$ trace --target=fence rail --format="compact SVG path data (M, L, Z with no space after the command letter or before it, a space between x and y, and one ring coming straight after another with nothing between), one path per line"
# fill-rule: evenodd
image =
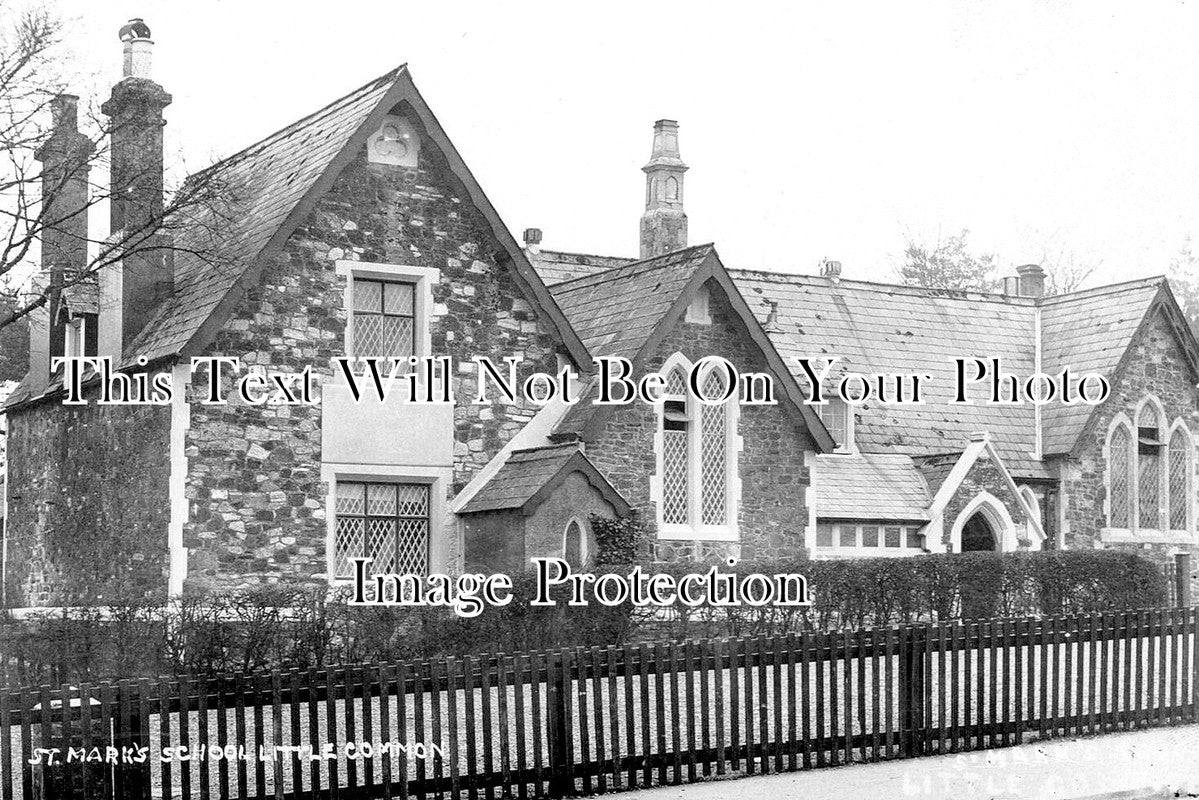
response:
M1033 739L1196 721L1199 678L1199 610L1162 609L1115 614L959 622L824 633L569 650L186 679L135 680L56 688L0 690L0 799L58 797L216 798L537 797L606 792L734 773L772 772L1010 745ZM60 749L53 764L30 764L41 748Z

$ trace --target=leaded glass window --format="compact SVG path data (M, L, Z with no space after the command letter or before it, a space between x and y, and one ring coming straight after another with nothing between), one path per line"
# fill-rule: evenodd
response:
M429 529L430 525L430 490L427 484L338 481L336 486L335 507L334 575L339 578L352 578L351 557L366 557L372 559L369 568L372 573L407 574L425 575L428 570Z
M686 525L689 517L689 473L691 426L685 376L677 369L668 374L663 409L662 476L663 486L663 521L668 524Z
M1169 526L1171 530L1188 530L1189 502L1190 442L1185 432L1180 428L1176 428L1170 438L1168 449L1168 491L1167 500L1168 504Z
M708 405L692 395L689 384L690 373L681 366L666 370L661 412L661 443L659 476L661 481L661 523L695 531L721 529L734 523L730 518L729 475L735 464L735 455L729 449L729 436L732 428L730 402ZM700 379L700 387L704 397L713 398L723 397L727 389L727 378L723 370L716 368L704 372Z
M727 404L716 405L701 405L701 464L702 522L707 525L724 525L727 520L727 476L726 472ZM724 376L716 370L712 370L703 382L704 396L711 398L723 396L726 388Z
M414 336L415 330L415 286L410 283L376 280L355 277L353 285L353 352L354 356L405 360L415 354Z
M1137 421L1137 493L1138 523L1139 527L1152 529L1160 527L1161 512L1162 450L1160 423L1156 410L1150 405L1145 404Z
M1129 431L1125 425L1121 424L1111 433L1108 450L1110 526L1116 528L1129 528L1131 514L1130 481L1130 461L1131 455Z

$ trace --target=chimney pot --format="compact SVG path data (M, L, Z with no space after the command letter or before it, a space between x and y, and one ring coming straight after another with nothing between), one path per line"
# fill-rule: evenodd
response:
M78 132L78 103L79 97L71 94L57 94L50 104L52 120L52 125L55 133L62 132Z
M840 261L824 260L821 265L821 275L835 282L840 279L842 271L842 265Z
M537 228L526 228L523 234L523 239L526 245L532 247L539 245L541 243L543 234L541 229Z
M123 77L150 78L151 55L153 44L150 29L141 18L134 18L120 29L119 36L124 45Z
M1025 264L1016 269L1019 279L1020 295L1027 297L1040 298L1044 295L1045 274L1043 268L1037 264Z

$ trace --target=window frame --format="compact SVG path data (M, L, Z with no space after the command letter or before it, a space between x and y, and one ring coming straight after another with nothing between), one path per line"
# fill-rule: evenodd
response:
M1140 399L1130 414L1120 412L1110 421L1103 446L1104 522L1101 539L1111 542L1166 543L1192 543L1196 537L1196 523L1194 491L1195 441L1185 419L1181 415L1171 419L1156 396L1149 394ZM1158 420L1158 429L1157 522L1155 526L1141 525L1141 449L1145 446L1141 441L1141 419L1146 408L1150 408ZM1186 529L1171 528L1170 461L1170 443L1177 432L1182 433L1187 446L1186 451L1185 481ZM1112 485L1113 439L1119 429L1124 431L1127 450L1123 455L1128 473L1127 526L1113 526L1113 498Z
M345 279L343 294L343 307L346 313L346 323L342 343L343 353L350 358L359 357L354 341L354 285L356 280L362 280L413 284L413 355L419 359L431 357L431 332L435 311L432 288L440 282L440 269L422 266L339 260L336 263L336 272Z
M854 433L855 417L854 411L856 407L838 396L823 398L823 402L812 405L823 422L826 418L826 411L835 408L840 408L844 418L845 441L836 443L834 454L851 454L856 452L856 446ZM829 430L830 436L834 432Z
M425 575L430 571L432 544L432 495L430 483L408 480L360 479L346 477L337 481L334 490L335 495L334 550L332 554L333 574L334 580L352 580L352 573L340 576L336 572L336 565L339 560L336 547L338 523L345 518L361 519L363 523L363 538L367 537L371 521L381 519L396 523L395 535L397 543L400 535L400 522L407 520L422 520L426 526L424 547ZM401 514L398 494L400 487L415 487L423 487L426 494L425 502L426 508L424 515ZM361 513L342 512L336 510L337 490L346 486L363 486L363 508ZM372 514L369 510L371 487L389 487L396 495L396 508L393 514ZM369 568L373 571L383 568L373 561Z
M325 538L324 569L325 578L330 588L352 584L352 578L335 576L337 515L336 508L337 484L341 482L360 483L427 484L429 493L429 521L427 551L427 572L446 572L448 554L444 550L447 543L444 536L447 517L446 493L453 480L453 468L428 468L388 465L336 464L326 462L321 465L321 478L326 486L325 509L326 534Z
M928 553L927 523L911 521L879 520L870 521L820 520L817 524L817 533L815 557L820 559L912 556ZM887 534L896 529L899 535L899 546L887 545ZM875 529L875 545L865 545L865 532L867 528ZM844 545L845 535L850 529L853 533L853 545ZM830 535L832 544L822 544L820 539ZM909 545L914 537L921 540L922 544L915 546Z

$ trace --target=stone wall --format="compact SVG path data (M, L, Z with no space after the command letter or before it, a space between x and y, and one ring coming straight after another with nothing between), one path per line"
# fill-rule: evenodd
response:
M1167 426L1180 416L1185 420L1193 436L1199 433L1199 395L1177 338L1164 316L1159 313L1153 317L1134 341L1123 371L1112 377L1112 396L1099 408L1076 458L1058 459L1057 463L1064 476L1062 489L1063 537L1067 548L1084 549L1105 546L1131 550L1160 561L1181 549L1196 551L1194 536L1187 542L1138 541L1126 542L1104 542L1102 532L1106 525L1105 506L1106 498L1104 449L1110 423L1121 411L1131 418L1139 401L1150 393L1156 396L1164 408Z
M209 348L207 353L234 356L272 371L297 371L310 364L321 379L331 375L330 358L343 355L345 278L334 271L336 262L343 259L438 268L442 281L432 289L431 352L467 364L474 356L517 357L525 361L520 373L555 370L557 344L549 329L522 295L509 268L496 259L499 248L486 221L470 202L435 145L422 133L419 169L367 163L365 147L301 224ZM190 549L188 585L239 587L266 581L324 580L326 569L325 485L320 475L321 406L284 407L204 406L193 403L187 440L189 520L184 543ZM472 373L454 375L454 390L460 401L454 412L454 474L447 495L452 497L531 417L535 408L494 403L490 408L462 404L475 390ZM457 536L450 530L431 534L446 537L452 563L459 557Z
M166 592L170 410L161 406L64 406L55 398L8 413L8 538L4 604L9 607L80 604L141 598Z
M786 409L781 403L775 406L745 406L740 409L737 431L744 443L737 465L742 487L738 513L740 544L679 540L658 540L655 557L663 561L736 557L744 559L793 558L804 554L804 529L809 519L804 495L811 479L803 456L815 446L798 413ZM615 407L597 441L588 443L588 456L639 513L651 530L655 530L656 508L650 497L650 478L658 470L653 442L658 423L657 409L643 403ZM720 289L712 288L710 303L711 324L688 323L681 317L641 369L646 373L660 369L670 356L678 351L693 361L708 355L720 355L734 364L740 372L767 372L766 364L758 349L748 338Z
M595 553L595 542L590 533L589 517L593 514L610 519L616 519L615 509L589 481L583 473L577 471L568 475L549 497L545 499L527 519L525 538L526 555L523 568L531 569L530 558L563 557L563 549L565 529L572 518L577 517L582 521L584 530L589 535L589 551L593 557Z
M1026 538L1026 529L1027 517L1022 510L1020 502L1011 490L999 468L984 450L973 464L947 504L943 514L944 523L943 542L948 546L951 542L953 526L966 506L983 492L988 493L1001 503L1011 518L1015 526L1019 549L1029 549L1029 543Z

